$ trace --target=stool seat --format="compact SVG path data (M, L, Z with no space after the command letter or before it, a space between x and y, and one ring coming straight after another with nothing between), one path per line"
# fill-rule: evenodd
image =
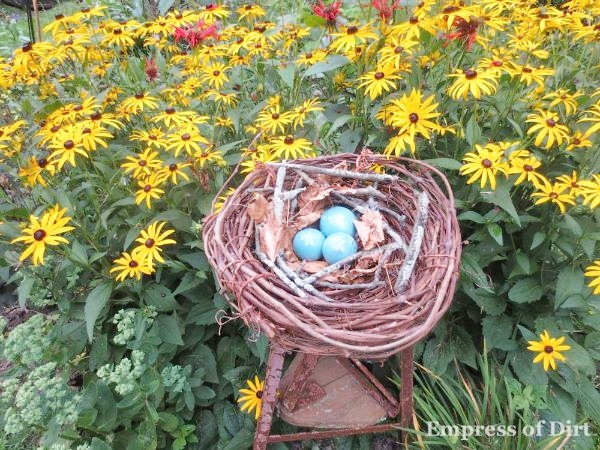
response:
M319 358L314 368L311 372L304 377L303 385L301 392L293 392L286 396L286 389L299 377L303 376L302 354L297 354L282 378L280 385L280 392L279 415L287 423L298 426L323 429L362 427L378 424L389 417L389 411L394 409L394 405L388 404L387 400L379 394L374 386L368 387L369 381L346 359L329 356ZM290 397L297 397L297 401L290 402Z

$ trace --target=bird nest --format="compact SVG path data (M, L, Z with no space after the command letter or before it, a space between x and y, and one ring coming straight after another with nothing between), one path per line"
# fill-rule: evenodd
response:
M248 175L241 185L227 198L219 212L208 217L203 232L205 250L226 298L236 313L247 325L264 333L270 341L290 350L322 355L332 355L363 359L384 359L414 344L431 331L450 305L458 276L461 242L451 189L442 173L424 162L402 158L390 159L367 152L360 154L344 154L262 165ZM334 205L343 205L357 212L358 252L331 265L323 261L299 261L292 250L292 238L296 231L317 222L323 210Z

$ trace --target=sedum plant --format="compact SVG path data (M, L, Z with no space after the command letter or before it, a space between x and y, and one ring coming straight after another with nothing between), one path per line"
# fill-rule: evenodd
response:
M238 391L266 359L267 340L242 326L215 285L199 236L204 216L218 209L244 175L267 162L341 152L372 152L423 159L443 169L452 184L464 241L461 276L452 311L416 352L423 366L441 376L452 369L452 360L478 371L478 354L491 355L505 368L498 389L527 389L543 400L548 413L566 420L600 422L600 400L595 377L600 356L598 220L600 181L597 147L600 124L598 5L590 0L572 0L556 6L534 2L481 1L362 2L320 1L310 7L294 2L206 4L190 10L172 9L172 2L152 3L149 17L129 17L121 10L99 5L56 18L44 27L44 41L25 44L0 57L0 187L1 275L21 305L37 313L0 340L1 358L11 364L0 375L3 382L0 438L11 445L55 448L246 448L252 439L253 419L238 410ZM36 384L37 379L56 382L30 422L15 389ZM17 419L36 426L16 429Z

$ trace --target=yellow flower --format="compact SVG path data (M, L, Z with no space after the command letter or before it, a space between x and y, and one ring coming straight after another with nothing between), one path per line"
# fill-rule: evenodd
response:
M76 228L66 225L72 218L63 216L67 210L61 209L58 204L43 214L40 220L35 215L30 215L30 225L23 230L23 235L12 240L11 243L22 242L29 245L22 253L19 259L22 261L32 254L32 263L36 265L44 263L44 253L47 245L52 246L70 242L60 235Z
M355 23L342 26L340 32L331 34L331 37L335 38L329 47L332 51L342 53L353 50L358 46L370 40L375 40L379 38L379 36L371 30L371 22L364 24L361 28L360 24Z
M123 251L121 258L116 259L112 262L116 265L110 269L109 273L119 272L116 277L116 281L122 281L127 277L134 277L140 281L142 274L149 275L153 273L153 270L148 263L148 260L139 255L133 255Z
M557 368L555 360L557 359L563 362L567 359L560 353L570 349L570 346L563 344L565 337L556 338L552 338L546 330L540 335L540 341L528 341L529 345L527 349L538 354L533 360L534 363L543 362L543 367L546 372L551 367L554 371Z
M151 209L151 199L158 199L166 192L158 187L161 186L165 179L163 174L153 173L144 179L138 182L140 189L136 191L135 203L140 204L145 201L147 208Z
M48 159L44 157L36 158L35 156L31 156L28 160L28 165L20 169L19 174L20 176L27 177L27 185L33 186L37 183L46 188L46 182L42 174L44 172L48 172L52 176L55 174L56 170L55 162L48 161Z
M141 154L136 157L129 156L125 157L128 162L121 164L121 167L125 169L125 172L133 172L133 178L140 178L151 175L156 169L161 168L163 164L162 160L158 156L158 152L153 150L149 147Z
M563 105L566 114L571 115L576 113L578 107L577 98L582 96L583 94L579 92L572 94L566 89L559 89L556 91L548 94L543 97L543 99L552 101L548 105L547 109L551 109L557 105Z
M167 237L176 232L172 229L168 230L162 230L166 223L167 222L154 222L149 225L147 230L142 230L136 241L141 244L134 249L131 254L138 256L142 259L147 260L148 266L152 268L154 260L161 262L165 262L161 254L162 250L161 246L171 244L176 244L175 240L169 238Z
M496 176L499 172L506 173L506 163L502 162L504 152L499 145L489 143L485 146L475 145L477 151L467 153L463 159L463 164L460 169L460 174L465 175L472 174L470 178L467 180L467 184L471 184L480 179L480 185L483 190L489 180L491 188L495 190L496 184Z
M595 103L591 109L585 111L585 113L591 115L588 117L584 117L577 122L592 122L593 124L585 133L586 136L590 136L594 133L600 130L600 102Z
M519 157L510 158L510 167L506 174L519 174L518 178L515 180L514 185L517 185L526 180L537 186L544 183L545 177L536 171L541 165L541 162L534 156L530 154L524 154L523 156Z
M403 132L392 137L384 150L384 154L389 156L393 154L396 156L399 156L406 151L407 147L409 147L412 155L416 150L416 145L414 137L410 136L409 132Z
M237 9L238 17L239 15L239 20L243 20L252 21L253 19L262 17L266 15L265 11L260 5L254 4L244 4Z
M537 198L534 204L538 205L549 202L557 205L560 211L564 214L566 210L566 204L575 205L575 197L569 192L565 192L569 187L561 183L550 183L547 179L542 183L535 187L539 190L531 194L532 198Z
M398 87L397 86L394 80L400 80L399 72L392 66L381 66L372 71L368 72L359 78L362 82L358 87L365 87L365 94L369 96L371 100L374 100L382 94Z
M308 156L313 156L314 152L312 148L311 142L303 138L296 138L290 134L286 136L280 136L275 138L270 142L269 147L272 152L277 158L288 159L293 159L304 158Z
M535 123L527 130L527 134L538 132L535 142L535 146L540 146L546 138L546 141L544 147L549 150L555 143L558 145L562 144L563 140L567 140L569 135L569 130L567 126L558 123L560 119L556 114L551 111L545 111L537 109L537 114L529 114L526 121L527 122Z
M318 98L312 98L305 101L299 106L295 108L292 112L294 129L298 127L304 127L304 121L307 117L308 114L312 112L323 111L324 107L321 106Z
M452 98L457 99L461 98L466 99L470 92L475 99L480 99L481 95L491 95L495 93L498 85L498 72L490 70L480 70L469 69L461 70L455 74L449 74L448 76L457 78L454 82L448 89L448 93Z
M589 287L593 288L593 292L596 296L600 294L600 260L596 260L590 266L586 267L584 274L585 276L594 278L588 284Z
M192 165L189 163L172 163L165 165L161 170L161 174L167 179L171 179L172 184L178 184L179 178L185 179L183 180L188 181L190 180L189 176L181 169Z
M588 206L593 209L600 205L600 174L593 174L593 180L584 180L580 182L581 194L584 197L583 204Z
M202 151L201 145L208 145L209 141L203 136L200 133L196 126L192 124L185 124L178 128L173 134L169 136L167 150L174 150L174 155L178 156L183 149L187 154L192 155L198 151Z
M254 409L255 413L255 417L256 421L260 417L264 385L264 381L261 381L255 374L254 381L248 379L246 382L248 388L240 389L238 393L245 394L236 401L241 404L240 411L247 411L250 415Z
M221 63L213 63L215 64L209 65L202 69L202 73L201 80L206 83L212 88L217 90L221 89L224 85L229 79L226 73L228 68L225 64Z
M569 190L570 194L576 197L583 194L583 190L579 183L578 174L574 169L570 175L565 174L556 178L557 184L566 186Z
M441 127L436 123L429 120L442 115L435 110L440 103L434 103L435 97L432 95L424 100L420 90L413 89L409 95L404 94L400 99L394 99L389 103L378 113L377 117L385 121L386 124L398 129L398 134L408 133L413 140L417 132L426 138L430 139L430 130L439 131Z
M293 120L293 113L289 111L281 112L279 104L271 105L264 109L259 113L255 122L257 127L272 134L279 132L284 133L286 125L290 124Z
M137 92L134 96L126 98L121 105L125 112L129 114L136 114L143 111L145 107L151 110L158 108L158 100L154 97L150 96L147 92Z
M591 148L593 144L589 137L587 133L583 133L579 131L575 131L572 136L569 136L568 141L569 145L564 149L567 151L571 151L577 148Z

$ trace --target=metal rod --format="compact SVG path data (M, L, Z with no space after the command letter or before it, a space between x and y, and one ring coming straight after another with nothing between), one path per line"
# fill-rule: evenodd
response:
M393 430L397 430L401 425L398 423L391 423L389 424L382 424L365 427L355 428L349 428L321 431L313 431L288 434L271 435L268 439L268 443L308 440L315 439L326 439L352 435L376 433L380 433Z

